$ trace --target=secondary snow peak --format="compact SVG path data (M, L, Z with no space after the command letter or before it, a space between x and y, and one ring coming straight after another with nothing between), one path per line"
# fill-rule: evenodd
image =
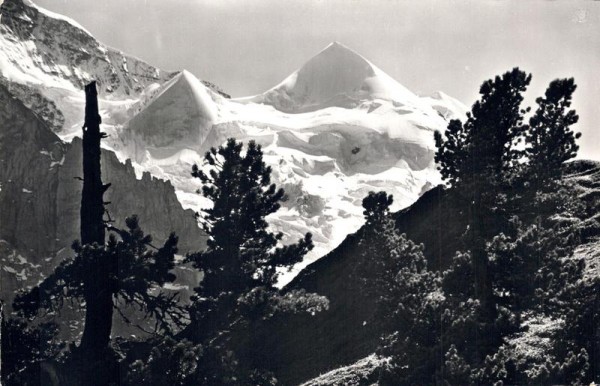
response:
M140 144L136 140L137 146L135 154L138 161L143 157L143 152L149 148L165 148L177 151L186 148L196 148L201 145L208 134L217 115L217 108L213 99L213 93L192 74L184 69L156 91L144 108L127 123L129 135L142 139ZM160 158L167 156L172 154L163 154Z

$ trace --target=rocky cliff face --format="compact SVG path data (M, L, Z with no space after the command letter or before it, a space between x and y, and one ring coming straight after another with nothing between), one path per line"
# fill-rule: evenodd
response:
M100 94L105 97L121 97L140 92L151 83L164 81L170 78L171 74L160 70L138 59L101 44L81 26L72 20L39 8L28 0L5 0L0 9L2 34L4 38L13 42L13 49L4 55L14 68L18 68L24 71L35 70L34 76L43 74L59 83L69 83L78 90L94 78L101 85ZM29 68L29 60L34 64L36 68ZM23 57L29 58L22 62Z
M16 290L36 283L56 265L57 261L69 255L71 242L79 237L79 214L82 183L76 177L81 177L81 143L78 138L70 144L63 143L44 123L9 92L7 88L0 85L0 212L2 216L0 227L2 274L0 285L0 298L11 298ZM113 184L104 196L110 203L107 207L117 227L122 227L127 216L137 214L145 232L151 234L159 244L172 230L180 236L180 253L204 248L206 237L197 226L192 211L182 209L170 182L156 179L145 173L139 181L130 163L122 164L112 152L104 150L102 156L103 180Z
M170 232L174 231L179 235L180 241L179 245L180 251L185 252L205 247L205 237L200 231L197 226L194 212L190 210L183 210L175 194L174 188L169 181L161 180L151 177L149 173L144 173L139 181L129 160L124 164L119 161L113 152L102 150L102 177L104 182L112 184L104 197L109 203L106 207L116 226L121 228L125 227L125 218L136 213L140 219L140 223L145 232L153 235L155 240L165 240ZM76 177L81 176L81 164L82 154L81 139L75 138L71 144L67 145L64 162L60 169L58 183L59 187L57 195L57 211L67 219L59 221L66 227L59 226L57 234L59 240L72 240L74 235L78 239L79 225L79 214L82 184Z
M58 219L56 208L60 164L66 152L65 145L34 115L11 95L8 90L0 86L0 211L2 218L0 225L0 237L20 250L32 255L43 255L57 251L56 234Z

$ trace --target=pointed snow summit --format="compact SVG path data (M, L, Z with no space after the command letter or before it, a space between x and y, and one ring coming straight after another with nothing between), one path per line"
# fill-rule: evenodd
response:
M142 139L145 146L153 148L165 148L178 149L199 147L204 141L217 115L217 108L213 98L214 94L190 72L183 70L160 88L155 93L139 113L132 118L127 124L130 134ZM139 158L140 153L136 152L135 158Z
M347 47L337 42L333 42L278 85L266 92L251 99L252 101L271 105L282 112L295 113L313 111L332 106L348 108L356 107L361 101L379 99L389 100L415 106L420 104L418 97L359 54Z

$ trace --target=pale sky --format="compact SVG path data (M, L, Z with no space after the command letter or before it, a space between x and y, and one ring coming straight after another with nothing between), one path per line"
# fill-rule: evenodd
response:
M187 69L200 78L213 82L235 97L260 93L274 86L331 42L338 41L356 51L411 90L422 95L441 90L470 106L476 99L479 86L482 81L516 66L534 74L532 84L527 94L529 104L542 93L549 82L558 77L575 77L578 87L573 100L581 119L576 128L582 132L580 158L600 158L600 1L559 0L555 1L519 0L515 1L393 0L168 0L33 0L38 4L50 10L72 17L103 42L166 70Z

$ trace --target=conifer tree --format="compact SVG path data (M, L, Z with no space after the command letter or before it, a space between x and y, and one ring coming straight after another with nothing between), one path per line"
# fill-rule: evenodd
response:
M576 88L573 78L555 80L550 83L543 97L537 98L537 109L531 118L524 136L526 146L525 153L527 161L523 168L522 182L524 186L522 196L521 211L530 217L529 221L535 221L536 217L547 216L560 210L565 215L578 215L581 209L576 199L576 194L569 183L562 179L565 162L577 156L578 146L575 141L582 135L573 131L571 126L578 122L578 116L575 111L570 109L573 94Z
M243 145L230 138L226 145L218 148L212 148L206 155L205 160L210 169L208 174L195 165L192 174L203 182L202 194L213 202L213 207L206 210L206 216L201 219L205 230L209 235L206 250L188 256L196 268L204 271L204 276L196 291L201 299L197 303L218 303L226 297L235 303L241 295L258 288L274 290L278 275L277 268L290 268L294 264L302 260L303 256L313 248L312 236L309 232L296 244L281 247L277 247L284 234L275 234L268 229L267 216L277 211L284 196L284 189L277 189L270 179L271 169L262 161L262 148L251 140L244 155L242 151Z
M435 362L430 360L437 350L439 340L438 321L440 298L435 295L439 288L438 276L427 269L427 263L423 253L423 246L414 243L396 229L394 220L389 215L389 208L393 201L392 196L382 192L370 192L363 200L365 223L358 248L360 256L355 271L364 285L364 289L377 303L376 314L384 330L393 332L385 335L378 354L390 359L382 368L379 381L380 385L411 384L426 384L430 382L435 371Z
M473 188L475 198L480 195L491 200L499 187L509 179L515 165L521 155L514 145L518 142L523 130L523 111L520 107L523 98L522 94L531 81L531 75L515 68L502 75L486 81L480 87L480 100L475 102L464 123L458 120L451 120L445 133L435 132L435 138L437 149L435 159L444 180L449 186L464 188ZM482 190L490 187L495 189L489 194Z
M551 82L545 92L545 96L537 98L538 107L534 114L529 121L528 129L525 134L526 154L528 161L528 177L535 186L536 191L547 187L549 183L558 181L563 175L563 164L577 155L578 147L576 141L582 134L573 132L571 126L578 122L578 116L575 111L570 109L573 94L577 87L572 77L567 79L557 79Z
M284 234L270 232L265 217L277 211L284 196L284 189L277 189L270 179L271 169L262 161L262 148L253 141L249 142L246 152L242 154L242 144L230 139L225 146L207 152L205 159L207 164L212 167L208 175L195 166L192 174L203 182L202 194L214 203L213 208L206 210L206 216L201 219L205 229L210 236L207 242L208 250L190 256L196 267L206 272L198 290L203 296L216 297L226 292L243 293L249 289L261 286L271 287L277 282L277 267L288 267L302 260L303 256L312 249L312 235L308 232L298 244L274 250Z
M15 299L14 306L20 313L29 318L45 314L51 311L58 312L67 301L76 304L85 302L86 278L97 274L99 264L105 264L110 273L108 280L104 284L103 290L108 292L111 303L110 315L112 320L113 310L121 311L119 304L133 305L144 313L146 317L155 319L156 328L168 333L174 327L183 323L187 317L184 311L178 304L177 294L168 294L158 289L166 283L174 281L175 277L170 271L174 268L174 257L177 250L177 238L173 233L159 249L151 246L152 238L139 228L137 217L133 216L126 220L128 231L119 231L120 241L112 232L106 245L82 245L78 242L73 243L74 258L65 260L43 281L29 292L21 294ZM112 356L108 346L111 330L108 336L98 337L106 340L106 347L99 348L93 357L85 350L81 356L75 354L74 359L84 361L80 370L83 384L98 384L103 385L118 380L119 375L115 368L109 368ZM126 322L130 321L121 313ZM91 312L86 306L86 313Z
M569 127L577 121L576 113L569 109L575 85L572 79L558 80L551 83L543 98L538 98L538 108L527 125L523 124L524 116L530 109L521 109L522 95L532 77L516 68L500 77L484 82L480 90L481 96L464 123L457 120L451 121L445 134L435 133L438 150L435 157L449 194L463 202L462 215L466 216L468 227L462 239L465 250L457 252L449 268L437 278L407 267L392 275L388 272L378 280L377 291L385 303L396 302L386 310L389 315L406 315L413 324L409 334L400 328L387 338L380 352L392 358L384 368L379 384L475 384L543 382L548 383L577 383L589 378L587 368L594 368L589 351L599 345L590 342L600 336L597 329L591 331L588 325L596 316L592 282L583 278L585 262L572 254L579 241L575 214L578 206L574 193L567 199L562 180L563 163L576 155L578 137ZM526 332L521 321L534 317L561 320L567 315L572 327L552 336L553 348L538 357L516 353L510 339ZM382 197L371 194L365 201L371 229L365 229L364 249L370 256L378 256L398 248L398 244L383 241L388 228L380 220ZM418 304L429 306L429 320L438 320L435 325L420 324L410 305ZM422 298L425 288L418 290L413 279L417 277L440 291L440 297ZM418 335L418 326L427 326L432 340ZM554 203L566 201L559 205L546 205L551 197ZM540 210L542 201L546 203L545 211ZM386 277L390 286L381 285ZM382 264L376 259L371 259L374 264ZM394 293L389 288L402 288Z
M386 221L390 212L390 207L393 202L393 196L382 191L377 193L373 192L369 192L367 196L363 199L362 204L364 210L363 213L365 217L365 228L367 232L379 229Z
M456 120L451 121L444 137L440 132L435 132L435 141L438 148L435 157L444 181L466 200L469 223L468 231L464 240L471 256L475 285L475 295L481 305L481 317L491 323L496 316L492 280L486 248L486 239L497 233L498 223L503 223L498 215L505 209L502 205L506 196L506 190L514 176L521 153L516 147L524 129L523 124L523 111L520 106L523 99L523 94L530 82L532 76L514 67L514 69L483 83L480 89L480 100L474 104L464 123Z
M208 350L224 349L236 357L240 367L246 367L246 378L252 377L254 356L259 355L261 342L254 338L253 323L270 317L279 312L318 311L328 306L325 298L300 291L294 291L283 294L275 287L279 274L278 270L289 269L313 248L311 233L307 234L295 244L281 246L282 233L272 233L265 218L277 211L284 196L284 191L271 182L271 168L264 163L261 146L250 140L244 153L242 144L230 138L225 145L212 149L206 153L204 167L193 166L192 175L200 179L204 185L200 192L214 204L200 219L209 237L206 250L188 255L188 260L205 274L196 291L190 313L192 321L185 334L196 342L203 343ZM245 343L236 349L228 344L234 330L244 331ZM204 368L207 373L214 370Z
M574 110L569 110L575 86L573 79L556 80L550 84L544 96L537 99L538 108L525 126L522 115L530 110L520 110L521 96L531 77L514 70L484 84L481 89L482 99L475 104L465 123L454 121L449 124L445 138L438 132L435 138L439 148L436 156L443 178L454 194L465 197L469 227L464 238L466 252L457 254L450 268L443 274L444 314L451 313L453 322L444 332L452 346L448 354L451 359L442 369L442 373L458 368L465 383L518 382L570 383L585 380L589 345L578 339L578 321L589 320L590 311L582 318L574 317L569 339L553 336L553 349L544 353L545 357L522 359L512 347L502 343L508 336L525 333L521 325L523 318L542 317L559 320L566 315L576 315L574 308L589 309L580 302L573 303L573 298L591 288L582 280L585 262L572 254L579 241L577 229L579 206L576 196L562 180L564 162L576 156L578 135L571 128L578 118ZM474 319L466 309L460 311L465 299L476 299L469 308L478 312ZM483 279L490 284L486 287L481 285ZM467 366L472 373L465 378ZM481 351L472 357L473 349ZM542 362L551 357L551 364ZM518 144L524 138L525 145ZM442 350L448 346L442 342Z
M371 192L363 199L362 204L364 209L365 223L362 236L358 246L360 257L358 264L355 265L354 270L355 274L364 285L365 291L369 292L378 297L383 290L382 285L382 279L387 280L387 277L394 274L390 271L391 261L391 250L396 246L389 240L390 232L394 232L395 225L393 220L389 217L390 207L393 202L393 196L382 191L377 193Z

